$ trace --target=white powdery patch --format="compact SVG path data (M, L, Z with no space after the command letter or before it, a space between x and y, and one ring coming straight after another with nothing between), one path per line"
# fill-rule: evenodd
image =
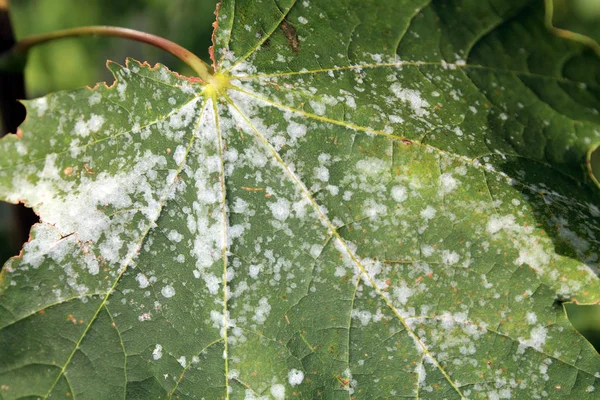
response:
M38 268L44 258L43 256L47 254L56 247L61 238L61 234L53 227L46 224L38 224L35 229L35 234L31 241L25 243L22 258L22 263L32 266L34 268Z
M255 321L260 324L264 324L270 313L271 307L268 302L268 300L266 297L262 297L259 301L258 305L255 310L255 314L252 319Z
M271 394L275 399L276 400L284 400L285 398L285 386L281 384L274 384L271 388L270 390Z
M291 369L288 373L288 381L291 386L295 386L299 385L303 382L304 378L304 374L302 371L295 369Z
M46 155L45 162L43 169L40 175L43 179L44 178L60 179L59 171L55 164L58 155L55 152L50 154Z
M405 201L408 197L407 189L404 186L398 185L391 187L391 195L394 200L399 203Z
M538 325L531 330L530 338L525 340L519 337L519 346L517 350L517 354L523 354L528 346L541 352L542 351L542 347L545 343L547 338L548 332L547 328L542 325Z
M440 176L440 193L441 195L445 195L453 191L457 188L458 184L457 180L449 173L445 173L441 175Z
M101 102L102 98L102 95L98 92L93 93L88 99L88 103L91 107L92 106Z
M184 169L194 184L196 192L196 199L192 204L192 208L187 225L191 233L202 232L194 236L189 255L195 260L195 268L192 272L194 278L203 280L209 293L215 296L219 291L223 278L210 272L210 267L216 262L221 259L227 239L225 233L228 222L224 214L225 206L222 200L223 193L220 183L220 175L223 173L219 153L225 149L219 149L219 133L215 124L215 117L211 99L206 104L198 131L198 140L194 141L194 146L189 153L194 155L193 159L189 158Z
M167 121L167 125L174 130L182 129L190 126L193 122L197 115L197 104L198 100L194 100L185 105L179 110L175 113L171 115ZM205 113L210 109L207 106Z
M363 207L363 213L370 218L374 219L381 215L385 215L387 211L387 206L383 204L379 203L374 200L370 198L365 201Z
M44 115L48 108L48 102L46 97L36 99L30 102L30 104L37 112L38 117L40 117Z
M143 289L149 286L150 283L148 279L144 274L140 273L138 273L136 277L137 282L138 280L139 287Z
M360 320L361 324L364 326L368 325L372 318L372 313L367 310L362 310L353 309L351 315L352 317Z
M569 243L576 252L581 259L585 259L587 253L591 246L590 242L582 237L584 235L581 235L568 228L569 222L566 218L562 217L554 217L550 221L558 226L558 234L565 242ZM597 261L598 256L596 254L591 260Z
M409 103L410 106L415 115L419 117L424 117L429 115L428 109L430 106L426 100L422 98L420 93L416 90L403 88L400 84L396 82L391 85L389 89L397 98L406 103Z
M213 274L204 274L203 278L207 288L208 289L210 294L215 295L218 293L220 286L221 282L222 283L221 279L220 279Z
M238 214L244 214L248 211L249 207L249 203L244 200L240 198L236 198L232 208L233 211Z
M314 172L315 178L324 182L328 182L329 180L329 170L326 166L315 167Z
M421 247L421 252L425 257L429 257L430 256L435 252L435 248L429 245L425 245Z
M95 133L99 131L105 121L103 117L95 114L91 114L90 120L86 121L82 119L78 121L75 125L74 129L74 133L82 137L88 137L91 133Z
M160 199L166 195L166 191L169 187L168 182L156 182L155 170L166 167L166 157L146 152L136 156L129 163L129 169L125 168L115 174L103 171L88 175L82 172L79 182L63 180L56 165L56 155L47 154L43 171L38 176L39 180L34 183L21 177L15 177L10 192L6 194L9 201L25 200L39 213L41 221L53 226L61 234L66 235L74 233L80 242L98 243L101 256L110 264L118 263L120 259L137 250L127 246L127 254L120 253L125 244L135 242L144 229L155 220L160 207ZM139 229L130 233L128 237L119 234L133 217L135 213L118 213L119 210L131 210L135 204L136 213L141 213L146 219L138 225ZM104 233L105 237L101 243L97 242ZM110 213L104 212L108 208L112 209Z
M514 215L506 215L502 217L494 216L490 217L486 228L488 233L495 234L506 227L508 229L512 229L515 225L515 219Z
M306 135L307 131L307 129L306 125L304 125L297 123L293 121L289 121L289 123L286 129L287 132L294 141Z
M533 312L527 312L526 317L526 321L527 319L528 324L532 325L536 323L537 321L537 315Z
M178 145L173 155L173 157L177 165L181 165L183 163L187 151L185 147L181 145Z
M185 356L181 356L181 357L177 359L178 363L184 368L185 368L187 364L186 359L186 357Z
M275 202L269 203L268 206L272 213L274 218L281 221L285 221L289 217L290 213L290 202L286 199L280 198Z
M183 235L180 233L174 230L171 230L168 234L167 236L169 240L175 243L179 243L183 239Z
M163 347L159 344L158 343L152 353L153 358L154 360L158 360L162 357L163 353L162 354Z
M412 288L408 287L405 281L402 281L399 287L395 287L393 290L393 294L394 298L398 300L400 304L405 305L410 297L414 294L414 290Z
M166 285L168 286L164 286L161 290L161 294L166 298L170 298L174 296L175 294L175 289L170 285Z
M251 265L249 268L249 269L248 273L251 278L256 279L258 276L262 268L262 266L260 265Z
M545 267L551 262L554 256L551 250L552 245L550 240L542 235L537 234L533 225L521 225L516 222L516 218L513 214L508 214L503 216L494 216L490 217L486 226L487 233L491 235L496 235L502 232L507 234L512 243L519 252L519 256L513 261L517 265L527 264L533 268L538 272L543 272Z
M370 157L360 160L356 163L356 169L361 175L376 178L382 179L384 176L384 172L387 172L388 167L385 161L381 159L373 157Z
M460 257L455 251L451 251L445 250L442 253L442 261L447 264L449 265L453 265L457 263L459 261Z
M325 114L326 110L326 105L322 103L317 102L310 99L309 104L312 108L313 109L315 114L321 116Z
M414 372L417 374L418 378L418 382L420 386L423 385L426 379L426 371L423 363L419 363L415 368Z
M425 209L420 212L420 216L425 219L428 220L432 219L435 217L436 213L436 209L431 206L427 206Z

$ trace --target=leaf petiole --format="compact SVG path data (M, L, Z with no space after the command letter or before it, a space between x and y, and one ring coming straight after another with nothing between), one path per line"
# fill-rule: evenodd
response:
M203 61L193 53L181 46L167 39L151 34L131 29L111 26L87 26L61 30L44 34L28 36L17 43L11 51L21 54L25 53L32 47L47 42L58 39L82 36L110 36L124 38L134 40L152 45L168 52L180 59L193 69L203 81L209 82L213 74L212 69Z

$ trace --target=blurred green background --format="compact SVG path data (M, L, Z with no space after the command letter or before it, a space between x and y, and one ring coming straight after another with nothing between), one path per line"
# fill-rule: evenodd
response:
M216 0L11 0L10 4L13 25L17 38L72 27L90 25L116 25L148 32L167 38L185 47L207 61ZM179 60L165 52L140 43L116 38L78 38L62 40L34 48L31 52L25 75L28 98L38 97L54 91L73 89L103 81L110 83L114 80L104 65L107 59L123 64L127 56L153 64L159 62L182 74L193 75L192 71ZM554 0L555 13L554 26L579 32L600 41L600 0ZM580 306L567 304L566 309L571 320L577 328L596 348L600 350L600 305ZM14 207L0 203L0 265L9 257L18 253L21 244L15 236L17 222L14 216Z
M90 25L115 25L139 30L162 36L183 46L207 61L216 0L66 0L11 0L10 4L13 23L17 38L72 27ZM105 67L105 61L109 59L122 64L127 56L152 63L160 62L181 73L193 75L192 71L178 59L165 52L151 46L117 38L88 37L61 40L37 47L32 50L26 72L26 86L30 97L40 96L52 91L71 89L103 81L112 82L113 78Z

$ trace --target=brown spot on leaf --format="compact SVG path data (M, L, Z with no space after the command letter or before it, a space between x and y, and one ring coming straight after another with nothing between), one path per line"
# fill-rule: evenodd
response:
M89 168L88 164L86 163L84 163L84 167L85 171L89 174L96 174L96 172L95 172Z
M285 36L287 40L289 45L295 54L299 54L299 42L296 30L288 21L284 19L279 26Z

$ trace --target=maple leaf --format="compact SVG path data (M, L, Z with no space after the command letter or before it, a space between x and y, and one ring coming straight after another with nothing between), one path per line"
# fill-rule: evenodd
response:
M28 116L18 133L0 140L0 199L31 205L41 218L20 256L9 260L0 276L0 395L4 398L267 398L530 398L551 397L594 398L600 357L569 323L560 301L597 302L600 294L598 278L599 190L589 162L600 143L596 74L600 61L586 46L551 35L545 28L540 2L520 0L499 2L355 1L223 1L218 10L212 53L216 75L205 83L130 60L124 67L110 63L116 84L53 94L27 102Z

